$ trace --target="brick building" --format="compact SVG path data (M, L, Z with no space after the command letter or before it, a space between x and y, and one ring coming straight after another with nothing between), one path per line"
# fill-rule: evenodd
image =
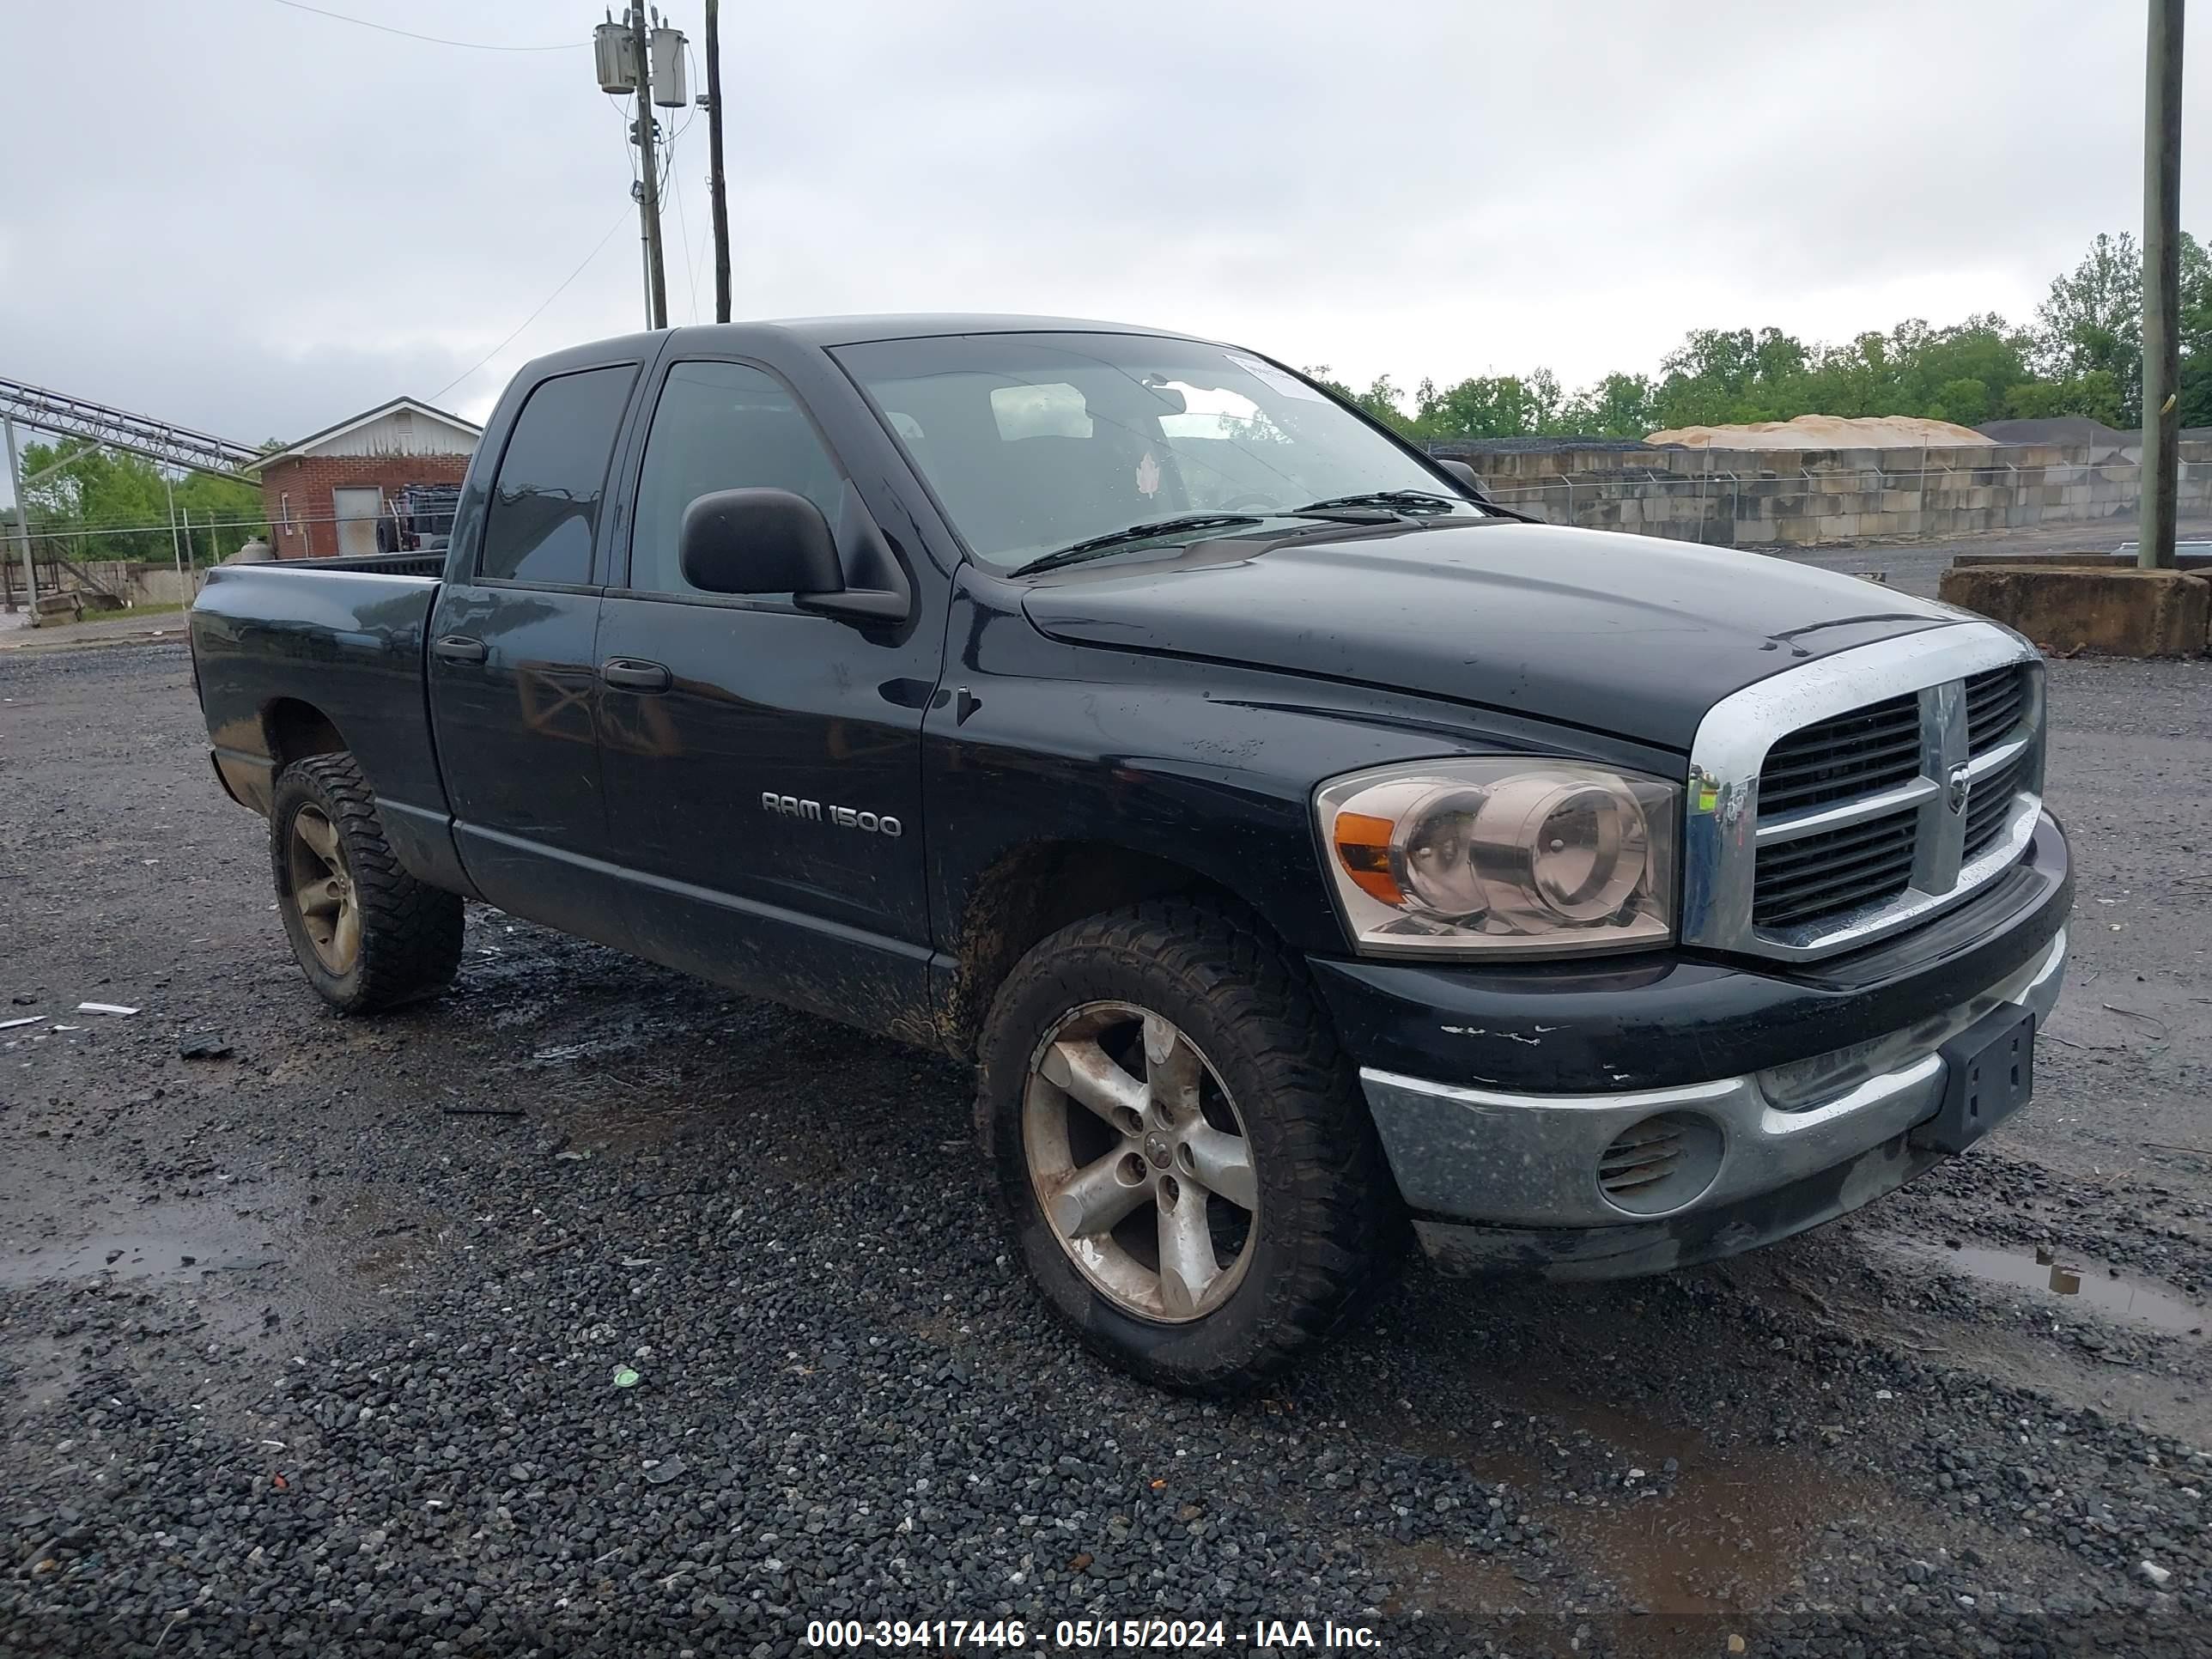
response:
M250 471L258 477L277 557L358 556L379 551L378 520L390 518L403 489L416 485L457 485L462 479L482 428L414 398L403 397L348 419L263 458Z

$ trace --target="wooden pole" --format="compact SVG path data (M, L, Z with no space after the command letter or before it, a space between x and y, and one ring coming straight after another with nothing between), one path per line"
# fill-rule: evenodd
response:
M710 172L709 176L715 258L716 321L728 323L732 315L730 246L723 147L723 99L720 74L719 33L719 0L705 0L705 40Z
M2142 499L2137 563L2145 569L2175 568L2178 525L2178 441L2179 191L2185 0L2148 0L2144 139L2144 234L2143 243Z

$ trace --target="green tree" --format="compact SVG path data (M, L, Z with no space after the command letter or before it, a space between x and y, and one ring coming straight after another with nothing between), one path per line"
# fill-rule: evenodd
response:
M1844 345L1818 349L1808 371L1785 387L1776 403L1778 418L1789 419L1801 413L1816 412L1849 418L1905 413L1903 377L1897 345L1901 345L1906 359L1921 345L1927 325L1916 322L1900 325L1901 342L1875 331L1863 333Z
M1411 433L1413 423L1402 408L1403 394L1387 374L1376 377L1365 392L1356 392L1346 383L1331 378L1328 364L1305 367L1302 372L1346 403L1353 404L1374 418L1403 433Z
M2177 389L2179 422L2184 428L2212 425L2212 257L2194 237L2184 232L2179 252L2180 321L2179 340L2181 359Z
M1778 328L1692 331L1685 337L1683 344L1664 359L1651 413L1658 425L1723 424L1784 418L1789 389L1802 378L1812 355L1803 343Z
M1946 382L1938 388L1933 401L1923 412L1929 417L1971 427L1990 417L1994 406L1987 384L1979 379L1964 378Z
M1425 379L1408 401L1387 375L1360 393L1328 379L1326 368L1308 371L1346 400L1418 438L1472 439L1571 433L1633 438L1662 428L1788 420L1801 415L1929 416L1972 426L1991 419L2084 416L2123 428L2141 422L2142 270L2135 239L2123 234L2097 236L2076 266L2055 279L2031 326L2018 329L1991 312L1942 327L1912 318L1837 344L1810 344L1776 327L1691 330L1653 377L1615 372L1566 397L1548 371L1476 377L1444 387ZM2179 417L2184 426L2212 426L2212 257L2192 235L2181 237Z
M2097 372L2109 374L2119 391L2121 423L2139 423L2142 379L2142 261L2134 237L2124 231L2116 236L2100 233L2075 269L2053 279L2048 295L2038 310L2035 333L2037 368L2045 380L2063 384Z
M1978 418L1990 418L2009 389L2034 378L2027 359L2033 343L2028 335L2011 328L2002 317L1993 313L1971 316L1958 325L1929 332L1911 357L1911 390L1921 400L1945 401L1945 388L1963 381L1978 381L1984 388L1988 407ZM1954 413L1942 416L1972 424L1972 421Z
M1403 408L1403 394L1387 374L1376 376L1367 391L1358 395L1353 401L1370 416L1403 433L1411 433L1413 422Z
M1564 430L1582 434L1640 438L1653 429L1654 386L1645 376L1615 372L1573 396L1568 401L1559 417Z
M26 503L33 529L89 532L62 538L68 556L92 559L167 560L174 556L168 526L170 500L198 520L258 527L263 511L258 489L242 480L190 472L173 479L166 489L161 469L144 457L105 449L76 439L28 445L21 456L24 475L46 474L25 488ZM243 538L243 528L226 532Z
M2085 416L2114 427L2121 426L2124 392L2110 370L2097 369L2059 381L2034 380L2014 386L2007 395L2002 408L2003 416L2011 419L2045 419L2063 416Z
M1561 431L1559 420L1564 401L1559 381L1549 370L1539 368L1524 376L1475 376L1446 387L1438 387L1433 380L1425 380L1417 390L1413 432L1425 439L1476 439L1521 436Z

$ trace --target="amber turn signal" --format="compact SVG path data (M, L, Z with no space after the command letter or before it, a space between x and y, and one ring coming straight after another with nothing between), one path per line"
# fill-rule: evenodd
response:
M1362 891L1386 904L1399 908L1406 903L1405 895L1391 874L1389 848L1395 826L1392 819L1346 811L1337 815L1334 827L1336 854L1349 878Z

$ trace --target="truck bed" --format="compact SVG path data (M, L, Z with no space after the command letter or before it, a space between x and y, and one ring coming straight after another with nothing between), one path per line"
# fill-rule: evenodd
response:
M439 577L442 573L447 556L443 550L382 553L356 556L266 561L258 567L270 570L309 574L340 572ZM236 569L243 567L224 566L219 569Z
M434 574L403 573L397 565L439 567L438 556L402 555L373 558L218 566L189 615L194 666L223 785L234 798L266 815L274 770L280 760L340 748L351 750L380 801L409 811L404 817L442 819L447 811L428 716L425 679L427 629L441 583Z

